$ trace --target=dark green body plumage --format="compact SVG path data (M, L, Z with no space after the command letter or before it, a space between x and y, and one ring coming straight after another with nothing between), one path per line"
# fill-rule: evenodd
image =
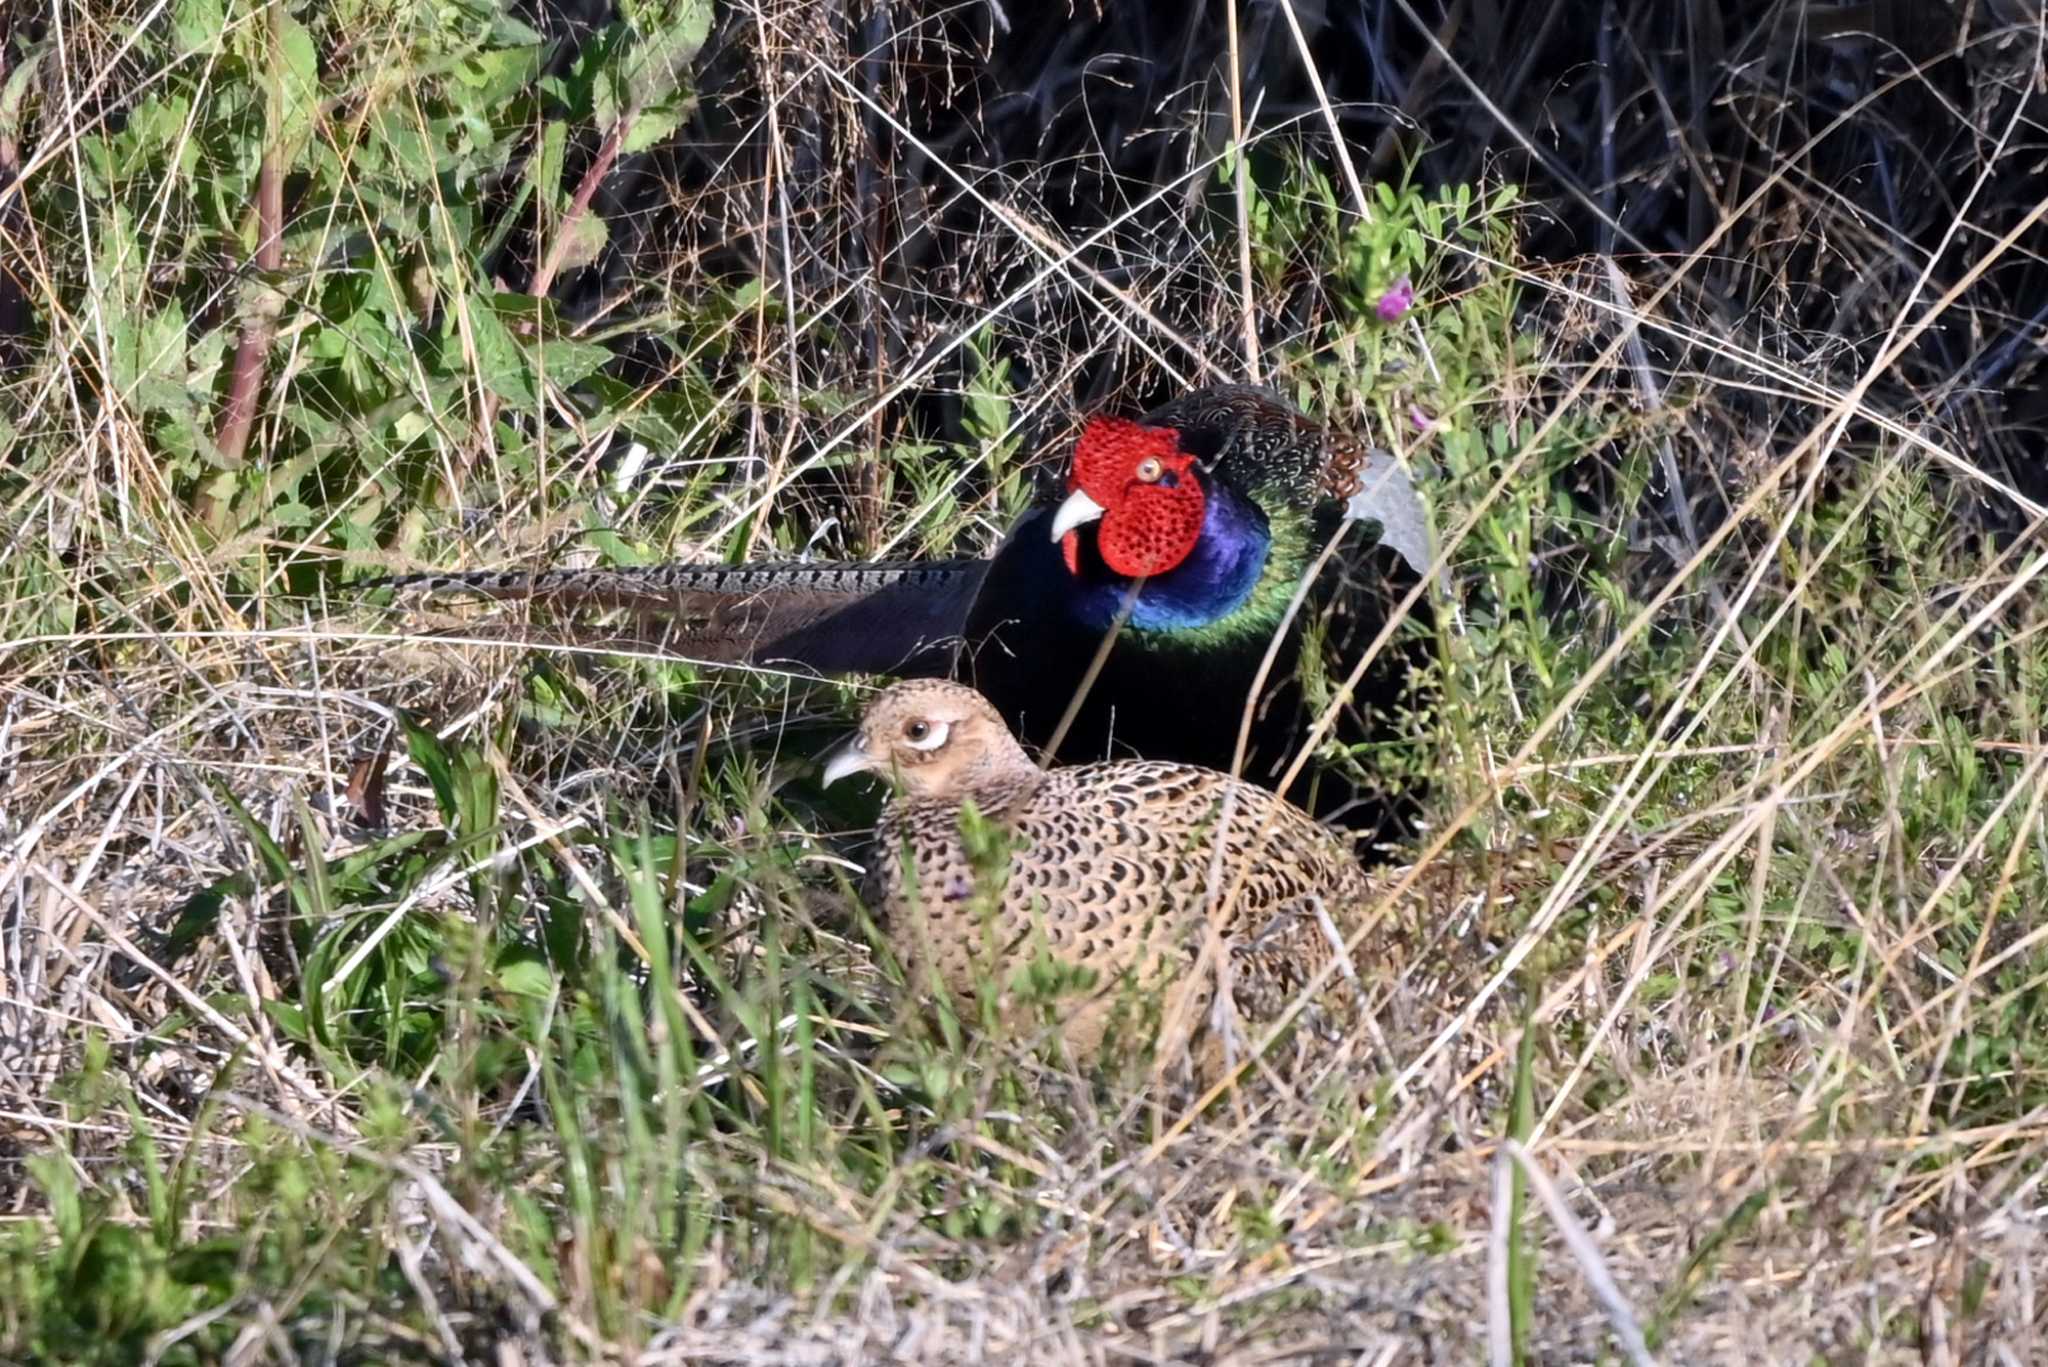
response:
M1260 514L1268 550L1263 574L1244 605L1211 621L1160 631L1125 625L1060 747L1057 757L1072 762L1122 755L1173 760L1230 772L1245 709L1254 711L1242 776L1271 788L1291 763L1315 718L1305 701L1304 672L1325 664L1348 671L1385 621L1386 610L1410 582L1395 556L1371 550L1368 529L1341 527L1343 503L1364 453L1356 444L1309 419L1268 391L1244 385L1203 388L1142 415L1142 426L1172 428L1211 474L1211 487L1239 492ZM970 614L965 638L975 647L954 672L981 690L1025 739L1043 746L1094 659L1104 632L1067 609L1075 588L1054 547L1035 525L1046 513L1028 517L995 558ZM1370 837L1396 835L1412 815L1414 793L1380 790L1310 765L1286 796L1323 817ZM1338 743L1353 745L1391 735L1417 650L1406 642L1388 650L1332 732ZM1303 578L1341 528L1344 538L1283 630ZM1318 639L1323 658L1303 660L1303 643Z

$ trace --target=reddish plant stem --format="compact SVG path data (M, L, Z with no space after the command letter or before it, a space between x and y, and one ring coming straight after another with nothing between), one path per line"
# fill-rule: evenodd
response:
M265 375L267 352L273 328L273 308L253 306L243 327L215 437L222 458L230 467L241 464L255 416L256 401ZM273 276L281 267L282 189L281 148L274 144L267 150L260 165L256 197L258 240L253 262L259 276Z
M584 175L560 224L548 255L533 279L528 292L535 298L545 297L550 289L578 222L587 211L597 189L616 161L624 138L635 118L635 110L627 109L613 124Z
M257 399L263 384L268 350L278 310L272 282L282 265L284 118L282 86L282 7L272 6L269 26L270 84L268 141L259 167L256 196L257 239L252 262L265 292L249 305L230 377L228 391L215 429L215 444L226 467L240 467L254 423ZM209 524L217 524L224 509L210 496L202 496L201 506Z

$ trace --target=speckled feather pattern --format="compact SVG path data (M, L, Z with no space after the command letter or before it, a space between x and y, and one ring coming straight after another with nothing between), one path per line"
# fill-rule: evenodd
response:
M1187 1019L1200 1026L1218 975L1194 970L1205 939L1211 887L1223 902L1214 922L1229 956L1227 975L1238 1012L1248 1025L1272 1021L1337 950L1331 935L1366 911L1371 888L1348 848L1298 810L1267 791L1211 770L1152 761L1100 763L1042 772L1017 750L935 794L907 794L889 802L878 828L875 872L894 948L917 982L935 976L954 995L969 996L986 974L1001 986L1043 950L1056 960L1093 970L1096 986L1082 999L1062 1006L1064 1041L1077 1061L1095 1056L1126 998L1125 983L1163 992L1161 1021L1191 1007ZM975 897L975 873L961 829L963 799L1006 832L1013 843L1003 884L992 899ZM1358 995L1353 976L1333 973L1306 1020L1311 1028L1334 1029L1351 1020ZM946 692L974 695L957 686L922 682L893 687L894 702Z
M1181 1020L1210 1035L1189 1040L1199 1075L1220 1062L1213 994L1222 981L1247 1034L1257 1036L1297 999L1398 883L1411 883L1387 918L1372 925L1296 1017L1295 1047L1342 1064L1327 1046L1393 1050L1378 1061L1394 1064L1452 1024L1472 992L1493 975L1504 905L1537 893L1576 852L1572 841L1534 841L1478 859L1441 859L1420 870L1361 870L1332 835L1278 797L1210 769L1156 761L1099 763L1046 772L1034 765L983 697L962 685L930 680L895 684L872 700L855 746L867 770L895 774L902 791L885 805L869 870L870 890L913 985L965 998L991 983L1008 993L999 1005L1013 1022L1017 977L1041 955L1093 972L1093 988L1058 1004L1060 1036L1077 1062L1089 1062L1109 1043L1147 1044L1154 1021ZM1460 1105L1490 1114L1499 1097L1492 1066L1508 1055L1499 1030L1520 1015L1513 985L1491 995L1440 1061L1435 1077L1447 1084L1476 1073ZM1597 858L1585 888L1634 882L1634 869L1698 853L1707 836L1695 831L1645 846L1616 841ZM1009 839L1009 860L980 888L962 829L964 803L969 803ZM1199 964L1211 921L1227 954L1224 973ZM1126 985L1158 994L1157 1015L1125 1015L1124 1007L1143 1002Z
M1211 461L1223 479L1239 488L1275 492L1304 509L1323 499L1345 500L1356 492L1367 449L1357 439L1316 422L1274 391L1252 385L1222 384L1199 388L1150 410L1138 420L1144 425L1172 427L1182 432L1182 446Z

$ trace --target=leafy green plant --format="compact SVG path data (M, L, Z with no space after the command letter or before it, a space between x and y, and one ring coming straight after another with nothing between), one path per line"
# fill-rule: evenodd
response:
M502 6L466 3L420 6L363 0L301 10L223 0L178 0L159 25L139 32L131 57L159 74L101 128L79 136L80 177L33 181L30 210L53 241L78 243L85 259L53 265L53 279L86 281L84 296L51 301L104 319L104 330L69 381L114 394L159 451L169 491L195 498L216 538L259 527L290 538L285 567L319 553L417 552L421 537L472 491L465 477L481 459L501 486L524 482L558 454L544 414L566 402L661 440L703 414L689 362L659 396L595 383L613 358L605 332L577 334L546 297L553 274L594 261L606 236L588 193L616 156L670 136L690 102L689 62L708 31L710 5L697 0L631 5L559 75L550 74L552 44ZM530 289L511 293L493 282L513 246L540 255ZM13 107L45 112L29 98L46 46L12 74ZM569 180L578 136L600 139L580 185ZM254 588L279 569L263 557L244 564ZM42 464L33 433L22 433L26 474ZM213 268L224 250L245 266L224 281Z

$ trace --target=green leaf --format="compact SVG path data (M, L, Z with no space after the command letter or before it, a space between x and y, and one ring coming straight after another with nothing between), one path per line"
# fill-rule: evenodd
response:
M78 1238L83 1226L83 1214L78 1183L68 1155L63 1153L41 1153L30 1156L24 1161L30 1178L42 1191L47 1202L51 1220L61 1241L68 1245Z
M276 63L280 105L276 130L276 142L288 151L301 147L308 137L320 103L318 60L313 38L303 25L288 15L278 15L277 20L279 26L273 59Z
M545 124L527 168L527 173L531 186L551 214L560 212L567 193L563 186L564 157L568 130L568 125L558 119Z
M498 810L499 788L496 770L475 751L465 748L458 776L457 803L460 816L459 833L465 839L480 836L495 826Z
M436 155L422 129L402 117L398 110L379 108L367 123L368 142L383 148L389 160L389 172L393 180L410 184L433 181L438 169Z
M0 84L0 141L20 141L22 136L21 111L26 93L30 88L42 54L41 49L31 51L8 75L6 81Z
M682 110L674 107L650 107L639 112L621 142L621 154L639 152L656 145L674 133L681 123Z
M992 358L989 351L989 339L984 332L969 340L969 351L974 363L974 370L964 395L963 423L968 433L984 444L992 444L1004 438L1012 417L1009 378L1009 358Z
M446 751L438 737L400 712L398 720L406 739L409 753L425 774L434 793L437 806L445 823L452 829L456 823L458 812L453 768Z
M610 54L594 85L592 113L599 125L607 130L629 112L635 116L621 150L641 149L671 134L687 101L685 82L691 63L708 36L711 16L708 0L671 0L667 3L624 7L623 12L631 26L632 36Z
M237 873L221 879L189 897L177 908L172 925L156 954L159 963L166 968L172 967L202 939L212 932L229 897L250 895L255 885L246 873Z
M500 989L514 994L543 999L552 995L556 989L555 978L546 961L531 950L509 951L505 960L499 964L497 975Z
M537 407L538 396L524 352L494 310L486 304L468 309L469 329L477 375L485 387L506 401L527 409Z
M562 273L583 268L595 262L607 244L609 236L608 222L600 215L593 212L584 212L576 217L567 230L567 240L562 252L559 269Z
M167 96L145 99L136 106L112 148L117 154L114 172L122 178L161 173L168 164L187 172L195 162L198 150L197 141L185 135L191 112L189 98L175 93ZM180 154L174 159L164 157L165 152L175 147Z
M378 885L367 875L378 870L384 877L391 878L391 871L380 868L431 837L439 841L439 834L417 829L388 836L345 856L334 865L333 877L337 885L359 895L375 892ZM394 890L402 893L412 889L402 869L389 885Z
M666 100L682 90L691 63L708 38L712 12L708 0L680 0L669 7L665 20L656 20L645 29L646 36L637 44L628 62L627 85L635 105L645 109Z
M453 71L454 79L474 92L475 106L488 110L504 104L520 93L540 71L543 53L538 45L482 51L465 58Z
M613 358L606 348L594 344L566 339L539 339L534 345L547 377L555 385L569 385L577 383L598 371Z
M176 0L171 16L171 32L175 52L181 56L218 53L227 27L222 0Z
M294 871L288 857L260 822L256 821L243 805L225 785L217 781L213 784L216 793L225 803L257 850L259 858L272 882L291 883Z
M119 367L118 384L131 402L144 412L186 415L193 411L193 397L186 356L187 325L182 309L174 300L164 309L144 316L139 326L125 319L115 330Z
M492 5L489 41L500 46L515 47L533 47L546 43L545 35L529 25L508 9Z

